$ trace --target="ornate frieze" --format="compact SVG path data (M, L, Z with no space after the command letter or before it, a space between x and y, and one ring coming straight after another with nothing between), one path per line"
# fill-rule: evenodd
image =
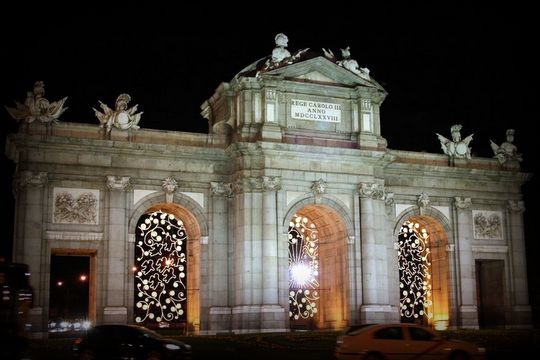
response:
M503 239L502 220L502 212L498 211L477 210L473 210L472 214L473 218L473 222L474 236L475 239Z
M374 183L360 183L358 187L358 191L361 197L366 197L370 198L374 200L383 200L385 199L385 195L384 186L380 184Z
M66 224L98 224L99 194L99 190L93 189L59 188L53 188L53 197L54 201L53 206L53 223Z
M472 203L471 198L461 197L455 197L454 200L454 206L458 209L466 209L471 207Z
M130 177L114 176L107 176L107 188L112 191L125 191L129 189L131 184L130 183Z
M232 197L233 195L233 184L231 183L219 182L212 182L210 183L212 194L216 196L228 197Z

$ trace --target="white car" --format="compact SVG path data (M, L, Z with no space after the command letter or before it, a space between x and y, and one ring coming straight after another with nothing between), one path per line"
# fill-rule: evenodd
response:
M395 323L391 324L369 324L350 327L343 336L338 337L334 356L338 360L364 360L423 359L468 360L485 358L485 349L472 343L456 340L447 340L443 338L430 328L415 323Z

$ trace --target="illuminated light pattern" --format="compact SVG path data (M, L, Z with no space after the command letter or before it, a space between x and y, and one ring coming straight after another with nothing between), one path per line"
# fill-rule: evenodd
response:
M407 322L418 320L422 320L425 316L430 320L432 316L430 309L432 305L431 293L431 275L429 271L431 266L430 255L430 250L427 244L429 235L424 228L420 229L420 224L407 221L401 227L396 248L398 251L398 258L400 282L400 313L402 321Z
M187 234L182 221L167 213L158 211L142 217L138 224L135 252L136 265L134 269L135 277L135 302L134 315L136 323L141 323L149 327L175 327L186 321L186 308L187 256L186 252L187 240Z
M295 215L289 225L288 238L289 260L289 314L290 320L308 319L314 317L317 312L317 301L319 298L319 288L318 277L319 273L318 250L318 240L317 231L313 223L310 224L308 218Z

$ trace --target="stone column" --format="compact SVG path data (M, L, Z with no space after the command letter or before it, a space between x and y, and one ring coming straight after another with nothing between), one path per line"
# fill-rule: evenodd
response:
M277 201L277 192L281 187L281 177L262 176L261 180L263 192L262 207L263 211L262 216L262 270L263 276L262 280L263 288L261 323L261 328L266 329L283 329L286 315L285 309L279 305L279 291L278 244L280 240L278 234Z
M29 312L27 320L32 326L31 332L33 337L46 337L47 333L48 295L47 291L49 280L47 276L51 272L41 265L50 263L44 259L49 256L42 238L44 227L43 223L44 217L44 200L47 188L47 173L43 172L36 173L29 171L24 171L20 173L18 181L19 189L17 204L16 233L13 256L14 261L28 264L31 275L30 282L33 289L33 306Z
M471 198L459 197L455 197L454 203L457 215L453 224L456 237L457 261L457 286L459 286L460 296L458 302L461 321L460 326L467 328L478 328L478 318L476 300L476 292L475 265L472 252L473 227L472 226Z
M386 274L379 269L386 269L386 263L383 255L387 253L384 244L384 239L378 239L379 232L377 230L377 226L381 226L380 221L379 211L384 211L384 204L375 204L384 200L384 190L382 185L374 183L361 183L358 190L361 198L360 211L361 233L362 267L362 292L363 296L362 303L360 310L360 318L362 322L374 322L386 320L389 316L390 307L387 303L388 295L388 290Z
M218 331L229 331L231 328L231 314L229 284L229 259L233 258L230 253L229 248L229 207L233 194L233 188L231 183L215 182L211 182L211 213L212 225L211 227L212 235L209 246L209 271L210 291L209 298L212 302L209 305L209 329L211 332Z
M235 224L234 269L235 287L234 306L232 310L232 327L233 331L247 332L260 329L260 314L262 299L262 284L263 274L261 261L262 257L262 205L261 192L262 186L259 179L251 177L244 177L237 180L234 185L235 191Z
M526 251L524 238L523 219L523 213L525 209L523 201L519 201L509 200L507 208L508 224L509 228L507 232L509 235L508 242L510 245L510 254L512 271L513 297L511 300L513 313L511 317L512 325L525 325L531 323L531 309L529 305L527 280L526 261Z
M103 318L105 323L119 322L123 323L127 322L127 305L125 302L125 297L126 285L125 278L128 265L126 262L127 224L127 219L126 212L128 208L126 192L131 188L129 177L111 176L107 176L108 202L108 220L105 221L108 225L106 243L106 254L97 254L104 260L103 274L104 294L105 292L104 303Z

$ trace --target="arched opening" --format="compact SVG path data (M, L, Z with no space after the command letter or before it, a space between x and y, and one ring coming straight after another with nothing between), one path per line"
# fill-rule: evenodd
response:
M446 249L447 241L446 234L438 221L426 216L414 216L409 218L402 225L399 232L397 245L399 270L400 316L402 322L417 322L432 326L439 330L447 329L450 320L448 284L449 280L448 259Z
M200 322L199 305L199 281L200 229L194 215L184 208L175 204L157 204L148 209L138 220L135 231L134 302L133 314L134 322L152 328L179 328L185 331L198 331Z
M289 223L289 311L291 328L328 329L337 329L345 327L348 321L348 312L347 297L348 289L347 232L345 223L336 211L327 205L307 205L295 213Z

